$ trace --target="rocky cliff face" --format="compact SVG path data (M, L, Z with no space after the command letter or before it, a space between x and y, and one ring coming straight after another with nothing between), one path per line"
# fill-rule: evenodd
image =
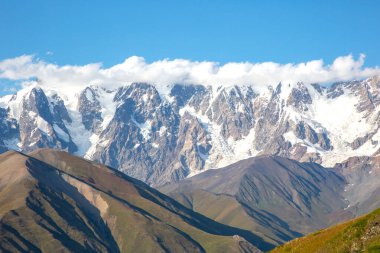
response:
M54 147L71 152L75 152L77 148L73 142L65 123L72 123L63 101L57 94L53 94L48 98L41 88L35 87L35 88L23 90L12 96L6 103L6 107L2 109L3 113L7 112L7 117L5 125L9 127L5 131L10 133L5 136L5 142L7 138L13 138L10 142L17 145L9 146L5 145L5 147L13 148L18 147L19 150L27 151L31 151L37 148L46 147ZM18 139L17 143L14 138ZM11 133L15 132L15 135Z
M175 181L211 168L218 168L246 158L262 154L273 154L302 161L314 161L330 167L353 156L370 156L376 153L380 147L379 119L380 87L380 77L374 77L367 80L337 83L328 88L313 84L298 83L294 84L281 83L274 87L269 86L265 92L256 90L254 86L208 87L197 85L172 85L165 94L161 93L152 85L144 83L135 83L112 90L90 85L79 94L67 94L36 87L23 89L12 96L7 96L0 99L0 127L3 131L0 135L1 150L13 149L28 151L41 147L57 148L108 164L150 184L157 185L170 181Z
M380 203L380 186L379 182L380 170L380 156L375 156L371 157L365 156L360 157L352 157L342 163L336 164L335 169L343 174L346 179L347 183L344 190L344 195L348 204L345 209L351 211L357 215L361 215L369 212L379 207Z

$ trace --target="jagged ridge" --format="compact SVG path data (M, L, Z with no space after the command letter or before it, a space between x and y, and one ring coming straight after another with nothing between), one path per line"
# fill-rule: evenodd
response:
M57 148L107 164L152 185L161 185L167 182L176 181L198 173L207 169L221 167L245 158L262 154L273 154L291 158L301 161L314 161L330 167L353 156L363 155L370 156L376 153L380 147L380 135L378 129L380 78L374 77L366 80L338 83L329 88L301 83L293 84L280 84L274 88L268 87L267 92L258 92L249 86L237 86L216 88L197 85L173 85L166 94L160 94L152 84L135 83L112 90L94 86L89 86L76 96L34 87L27 88L14 95L1 98L0 127L3 131L0 137L1 150L14 149L27 152L43 147Z

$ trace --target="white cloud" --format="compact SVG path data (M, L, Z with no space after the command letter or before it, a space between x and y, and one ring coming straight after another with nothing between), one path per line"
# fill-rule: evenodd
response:
M101 64L97 63L80 66L72 65L61 66L43 61L32 55L24 55L19 57L0 61L0 78L15 80L27 80L34 78L39 80L40 85L55 89L64 89L72 91L78 91L90 84L96 84L112 88L131 82L148 82L154 84L161 90L166 86L176 83L193 84L202 84L214 86L245 85L251 85L258 90L269 85L275 85L280 82L289 83L300 81L311 83L329 83L337 81L345 81L355 79L361 79L380 74L380 67L364 68L365 55L360 55L356 61L352 55L342 56L335 59L332 64L325 64L322 59L296 64L280 64L272 62L255 63L245 62L239 63L235 62L227 63L222 65L215 62L199 62L182 59L170 60L166 59L150 63L146 62L144 58L135 56L126 59L123 63L115 65L109 68L103 68ZM25 86L31 82L25 82Z

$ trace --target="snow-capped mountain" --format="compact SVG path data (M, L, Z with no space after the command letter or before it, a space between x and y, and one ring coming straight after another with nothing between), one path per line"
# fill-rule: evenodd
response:
M0 98L0 140L1 150L15 149L27 152L42 147L62 149L78 155L110 165L150 184L158 185L190 176L211 168L218 168L249 157L261 154L274 154L291 158L301 161L314 161L330 167L353 156L369 156L376 155L380 148L379 116L380 108L380 77L376 76L365 80L337 83L329 87L323 87L317 84L297 83L293 84L281 83L262 92L256 91L254 86L209 87L198 85L173 85L166 92L158 91L154 85L143 83L134 83L112 90L96 86L89 86L78 94L69 94L36 86L25 88L12 95Z

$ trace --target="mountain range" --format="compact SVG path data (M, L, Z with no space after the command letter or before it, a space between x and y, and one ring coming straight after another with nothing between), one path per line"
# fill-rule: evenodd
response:
M76 94L63 89L52 90L43 84L34 85L0 98L0 159L0 189L1 245L3 251L20 251L47 252L57 248L71 252L137 252L141 251L178 252L255 252L266 251L293 239L373 211L380 206L380 142L379 122L380 110L380 75L363 80L336 83L329 86L301 83L281 83L261 89L248 85L229 86L175 85L161 86L145 83L130 83L113 90L91 84Z
M12 95L5 96L0 99L0 144L2 152L11 149L23 152L29 152L39 148L53 148L67 151L73 154L111 166L131 176L154 186L159 186L169 182L177 181L209 169L223 167L243 159L259 155L275 155L294 159L303 162L315 162L329 168L352 157L376 155L380 147L379 119L380 87L380 76L375 76L365 80L336 83L328 87L315 84L297 83L293 84L283 83L258 90L253 86L233 86L171 85L165 89L144 83L132 83L112 90L99 86L90 85L77 94L69 94L64 88L54 91L38 85L25 88Z

